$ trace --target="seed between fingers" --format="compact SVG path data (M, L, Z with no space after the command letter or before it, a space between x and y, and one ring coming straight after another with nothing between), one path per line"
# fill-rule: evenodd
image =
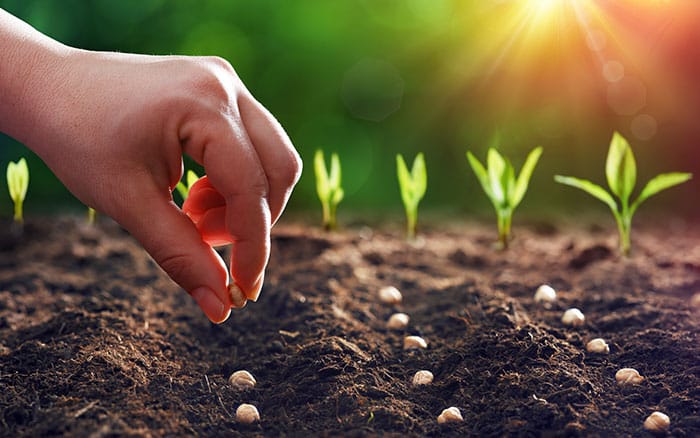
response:
M231 283L228 287L229 294L234 308L241 308L245 306L247 302L247 298L240 289L235 283Z

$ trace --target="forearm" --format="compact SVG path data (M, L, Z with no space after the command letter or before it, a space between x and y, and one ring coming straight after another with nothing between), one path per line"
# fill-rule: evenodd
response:
M50 119L51 94L61 87L63 81L61 72L64 70L67 58L73 50L42 34L0 8L0 130L31 147L33 143L33 134Z

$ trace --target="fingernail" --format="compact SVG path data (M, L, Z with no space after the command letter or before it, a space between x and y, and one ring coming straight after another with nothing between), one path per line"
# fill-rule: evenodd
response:
M264 273L262 273L258 279L254 284L252 288L248 297L248 298L254 302L256 302L258 299L261 293L262 288L264 281Z
M227 309L215 293L207 287L201 287L194 290L191 295L210 320L217 324L224 322L228 317L230 313L230 309Z

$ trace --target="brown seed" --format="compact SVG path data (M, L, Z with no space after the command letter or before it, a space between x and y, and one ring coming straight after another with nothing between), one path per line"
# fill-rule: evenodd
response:
M245 389L252 388L257 384L256 379L252 375L252 374L245 370L240 370L235 372L230 376L228 380L229 384L235 388L240 389Z
M590 353L606 354L610 352L609 346L605 340L601 338L595 338L587 343L586 350Z
M433 373L427 370L420 370L415 373L412 379L412 384L417 386L420 385L426 385L432 383L434 378Z
M240 289L235 283L230 283L228 287L229 294L234 308L241 308L245 306L247 302L247 298Z
M404 338L404 343L403 347L405 350L418 349L423 349L427 348L427 343L422 337L418 336L408 336Z
M653 433L658 434L664 434L669 431L670 425L670 418L666 414L656 411L649 415L646 419L643 424L645 429Z
M644 379L639 373L636 369L630 368L622 368L616 372L615 378L618 384L622 386L628 386L637 384L641 383Z
M459 409L455 407L450 407L442 411L442 413L438 416L437 421L441 424L451 422L462 422L463 418Z
M244 403L239 406L236 411L236 420L241 423L247 424L251 424L255 422L260 421L260 417L259 413L257 409L254 405Z
M406 328L408 324L410 319L408 315L404 313L395 313L390 316L387 322L387 328L395 330L400 330Z

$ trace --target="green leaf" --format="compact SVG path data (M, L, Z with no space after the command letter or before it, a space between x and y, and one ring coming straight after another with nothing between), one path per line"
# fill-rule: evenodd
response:
M467 158L484 191L489 198L493 200L493 195L491 189L488 173L484 167L476 157L469 151L467 151Z
M554 179L556 182L578 188L586 192L607 204L616 216L618 214L617 205L613 197L602 187L589 181L573 177L567 176L555 175Z
M496 149L490 148L487 154L487 170L489 177L489 182L491 189L492 199L498 206L502 206L504 203L506 194L504 191L504 187L502 183L502 179L507 167L506 163L502 156L498 153Z
M543 151L543 147L539 146L530 152L523 166L517 179L511 200L511 205L513 209L521 202L526 192L535 167Z
M328 181L329 186L331 190L334 190L341 187L341 167L339 158L336 152L331 155L331 166L330 175Z
M314 157L314 169L315 173L317 194L322 202L326 202L330 196L330 186L323 151L317 150Z
M177 190L181 197L183 201L187 199L189 193L189 189L188 188L182 181L178 182L175 188Z
M417 203L423 198L427 189L427 174L424 155L422 152L417 154L414 160L411 173L414 187L414 195Z
M658 175L650 180L645 186L638 197L631 206L631 214L633 214L640 204L653 195L663 190L690 180L692 177L692 173L671 172L673 173L666 173Z
M616 131L611 141L606 162L606 175L609 186L614 194L618 196L622 201L625 206L627 203L636 183L636 163L630 146L626 139Z
M344 190L339 187L333 191L333 195L331 200L334 205L336 205L340 203L344 197Z
M412 203L412 191L413 181L411 175L408 170L406 165L404 159L401 154L397 154L396 158L397 166L397 174L401 195L402 200L405 206L409 207Z
M187 187L188 191L199 179L199 176L192 170L188 170L187 173L186 179L187 183Z
M515 171L511 163L507 158L503 157L505 164L505 168L503 173L501 177L501 187L503 191L504 195L504 200L503 207L510 207L510 203L514 189L515 185Z
M18 162L9 162L6 175L7 179L8 187L11 199L16 203L23 202L26 196L29 182L29 170L25 159L21 158Z

